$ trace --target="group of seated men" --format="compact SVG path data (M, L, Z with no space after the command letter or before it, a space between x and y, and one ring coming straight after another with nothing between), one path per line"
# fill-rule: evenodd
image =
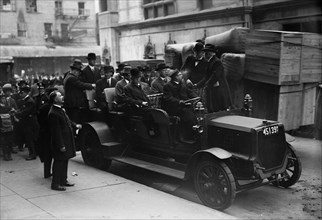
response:
M156 67L157 77L147 83L142 80L143 76L142 69L134 68L126 65L117 77L119 77L119 82L114 75L113 77L114 69L112 66L102 66L101 72L105 76L96 82L96 95L97 103L100 108L107 108L106 98L104 91L107 88L115 87L115 96L116 110L124 112L131 115L144 115L146 111L151 107L151 103L148 97L151 94L162 93L161 108L166 111L169 115L178 116L180 120L181 127L190 128L184 130L182 139L188 139L193 136L192 131L193 133L192 127L197 124L197 120L191 108L187 107L186 100L196 97L196 94L187 86L183 77L182 73L177 70L170 69L163 63L159 63Z

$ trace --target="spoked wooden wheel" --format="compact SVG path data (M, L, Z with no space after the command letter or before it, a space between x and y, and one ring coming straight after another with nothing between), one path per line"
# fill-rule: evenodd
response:
M215 209L222 210L227 208L231 205L235 198L236 192L236 187L234 178L228 166L224 163L220 161L207 160L201 162L198 164L194 173L194 183L195 189L201 201L207 206Z
M110 167L112 161L105 158L104 157L100 141L96 133L92 128L88 126L88 127L84 126L81 130L79 135L80 141L80 145L82 157L86 165L92 166L99 169L106 170Z
M295 151L291 145L289 145L288 148L287 162L286 169L283 173L280 174L276 177L280 180L278 180L271 183L275 186L281 186L285 188L287 188L295 184L299 179L301 175L302 169L301 163L299 159L299 158L295 152ZM272 178L269 178L269 180L272 180Z

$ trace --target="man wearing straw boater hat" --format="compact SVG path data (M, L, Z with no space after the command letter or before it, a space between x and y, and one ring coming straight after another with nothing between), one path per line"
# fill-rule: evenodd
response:
M230 107L233 106L229 86L224 72L224 68L221 61L216 55L216 49L214 45L210 44L206 44L203 50L205 53L205 58L209 64L208 68L207 75L202 81L201 86L205 85L206 101L206 106L209 112L213 112L225 110Z

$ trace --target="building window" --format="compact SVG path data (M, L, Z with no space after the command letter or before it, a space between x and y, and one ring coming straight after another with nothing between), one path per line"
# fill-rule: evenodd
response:
M0 10L3 11L15 11L16 9L16 7L15 0L0 0Z
M108 11L108 5L107 0L100 0L100 12Z
M62 1L61 0L57 0L56 2L55 0L55 14L58 15L62 15L63 11L62 5Z
M26 29L27 31L26 27L26 23L20 22L21 23L17 23L17 27L18 33L17 32L18 37L26 37Z
M37 0L26 0L26 11L29 13L33 13L37 12Z
M85 15L85 3L83 2L78 2L78 15Z
M214 0L198 0L198 6L200 10L202 10L209 9L213 7L213 3L212 1Z
M153 18L162 17L170 15L175 14L175 0L143 0L143 4L142 6L144 11L144 15L145 19L149 19Z
M52 23L44 23L45 35L46 38L52 37Z
M62 39L68 39L69 34L68 30L68 26L70 25L67 24L61 24L61 35Z

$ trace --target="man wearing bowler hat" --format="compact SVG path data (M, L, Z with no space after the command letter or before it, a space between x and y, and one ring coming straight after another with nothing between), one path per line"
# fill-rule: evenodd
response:
M214 45L210 44L206 44L203 50L205 53L205 58L208 62L208 69L206 77L199 83L199 87L205 85L206 102L206 106L209 112L213 112L225 110L230 107L233 106L232 101L231 94L227 80L224 72L224 68L221 61L217 58L216 53L216 49Z
M82 82L91 83L91 84L96 83L96 81L100 79L100 71L99 69L95 67L96 58L96 54L94 53L88 53L87 60L88 60L88 64L82 71L81 76L81 80Z
M181 68L181 72L185 72L188 74L188 78L192 83L194 85L198 84L200 80L202 80L205 75L206 75L207 71L208 63L204 57L204 53L203 50L204 46L201 42L197 42L193 48L193 55L188 56L183 65ZM199 97L200 95L200 90L198 93Z
M158 77L152 81L151 86L151 90L152 88L153 93L163 93L163 89L164 85L170 80L167 80L166 71L167 73L168 67L165 63L158 63L155 70L158 72Z
M82 65L81 60L75 59L70 67L72 71L68 72L63 82L65 94L64 101L64 106L69 117L73 121L77 123L81 123L88 120L88 102L86 97L85 90L91 90L95 88L95 83L90 83L82 82L80 79L81 69Z
M20 88L20 93L21 99L18 103L18 110L15 114L16 120L18 120L18 125L19 129L17 129L17 135L21 139L21 143L25 144L29 151L29 156L25 159L28 160L32 160L36 159L36 157L35 140L38 138L39 126L36 115L37 110L35 101L29 96L30 91L30 87L28 86L24 86Z

